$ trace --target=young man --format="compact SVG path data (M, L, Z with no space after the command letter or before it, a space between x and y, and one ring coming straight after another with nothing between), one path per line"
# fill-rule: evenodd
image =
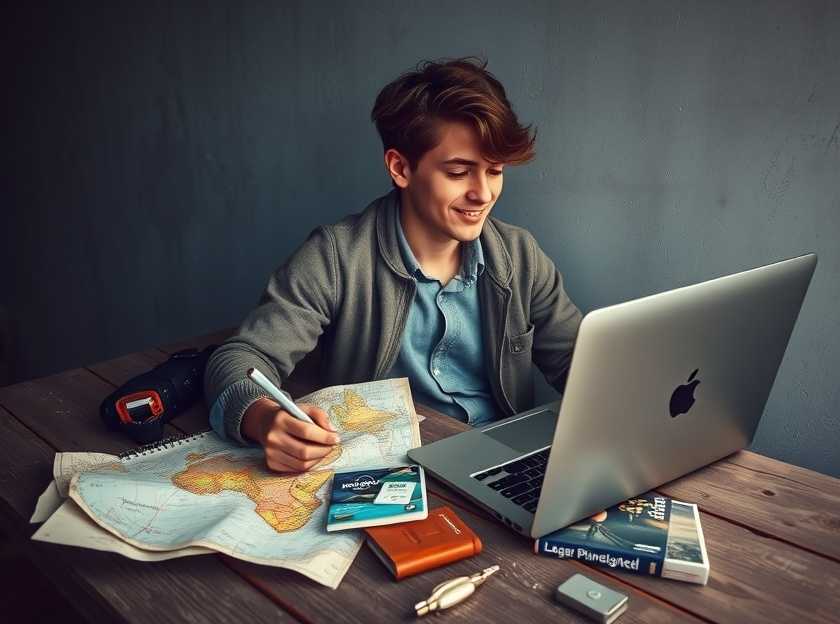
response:
M320 344L322 351L321 380L324 386L408 376L415 400L475 426L533 406L532 361L555 388L562 391L581 315L564 291L561 274L527 231L488 216L502 191L504 168L533 159L533 138L518 122L501 84L485 69L486 63L467 58L443 62L426 62L387 85L378 96L371 115L383 141L384 161L394 189L362 211L332 225L319 227L272 276L257 308L248 315L237 332L213 353L206 370L205 385L212 427L222 436L265 447L267 465L277 471L308 471L339 441L324 411L312 405L301 406L316 424L303 423L284 411L244 374L255 366L281 387L299 361Z

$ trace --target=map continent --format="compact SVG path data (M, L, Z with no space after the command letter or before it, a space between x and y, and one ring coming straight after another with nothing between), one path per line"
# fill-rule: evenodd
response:
M294 531L307 523L314 512L323 502L315 496L321 487L329 480L334 472L327 470L304 473L300 475L285 477L273 475L251 462L243 462L228 454L193 463L186 469L174 475L171 481L178 487L198 495L209 495L218 494L224 490L242 493L256 504L255 511L270 526L279 532Z

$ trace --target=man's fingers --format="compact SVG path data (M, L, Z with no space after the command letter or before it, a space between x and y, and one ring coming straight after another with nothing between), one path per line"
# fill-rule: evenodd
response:
M308 414L316 424L323 429L334 432L336 431L335 427L332 424L326 412L321 408L314 405L305 404L300 406L303 411Z
M312 469L332 451L335 444L339 444L339 437L332 429L326 413L321 409L312 405L300 405L301 409L317 424L308 423L295 418L283 410L278 410L274 415L263 438L267 464L270 469L281 472L302 472ZM329 431L324 427L330 427Z
M327 430L313 417L317 424L307 423L296 419L290 418L284 423L285 431L289 434L297 438L311 442L324 445L332 446L340 442L339 436L335 433ZM325 413L322 417L326 418Z
M300 439L294 436L284 432L271 432L268 440L269 444L266 448L276 448L295 458L306 461L320 459L327 455L332 449L332 446L319 444Z
M266 462L269 469L280 472L288 472L297 473L304 472L312 468L318 463L319 459L311 460L302 460L289 455L280 449L266 449Z

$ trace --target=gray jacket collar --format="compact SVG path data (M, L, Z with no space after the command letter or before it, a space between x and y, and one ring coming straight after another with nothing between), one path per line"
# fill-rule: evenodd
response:
M404 262L400 250L395 221L398 217L400 200L399 189L395 188L375 201L377 239L381 256L392 270L403 278L410 279L409 271ZM510 282L512 277L512 261L499 232L495 225L493 217L488 217L483 227L481 237L486 272L496 282L505 288Z

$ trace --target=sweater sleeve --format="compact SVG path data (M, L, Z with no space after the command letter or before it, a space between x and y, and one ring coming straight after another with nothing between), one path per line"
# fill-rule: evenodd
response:
M235 413L244 413L252 401L247 385L251 380L243 379L235 383L223 391L212 405L209 414L209 421L212 429L223 439L234 439L243 444L249 444L253 446L260 446L255 443L250 442L239 434L240 428L236 427L229 433L226 428L225 415L228 411ZM235 405L236 402L241 400L243 396L247 397L244 407Z
M582 317L581 313L568 296L564 288L562 275L553 262L539 246L534 238L530 236L534 280L532 292L531 309L531 321L534 325L533 360L547 380L557 391L562 393L564 389L574 345Z
M321 335L329 325L334 315L336 286L336 253L332 236L326 227L318 227L282 266L272 274L256 308L249 313L236 333L215 350L208 361L204 379L204 388L207 404L215 407L223 392L231 390L219 404L224 431L227 437L248 445L241 435L240 428L245 411L257 399L267 396L264 390L245 376L250 367L256 367L281 389L297 363L315 348ZM220 415L217 409L217 422Z

